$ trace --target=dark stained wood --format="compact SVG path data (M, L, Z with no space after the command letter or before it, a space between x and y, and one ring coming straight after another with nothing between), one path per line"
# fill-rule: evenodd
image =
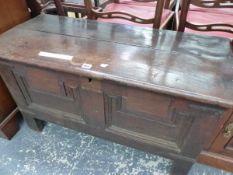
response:
M231 125L233 126L233 117L231 117L225 124L218 136L214 143L211 147L211 150L216 153L222 154L231 157L233 157L233 147L232 143L233 139L233 127L231 127L228 131L230 131L230 133L226 135L225 136L227 126Z
M220 124L218 129L215 130L218 132L213 133L212 136L215 137L210 145L210 147L204 151L202 151L200 155L198 157L198 161L205 164L222 169L233 172L233 167L232 148L232 140L233 142L232 135L233 133L231 129L230 132L231 130L229 137L224 137L225 129L228 125L232 123L232 111L228 111L230 112L223 118L226 120L222 120L222 123Z
M19 117L17 113L18 113L18 108L17 110L16 105L5 85L1 77L0 78L0 137L7 139L11 139L18 130L19 128L17 118Z
M0 101L0 123L16 108L16 103L15 105L14 101L10 95L9 92L6 87L1 77L0 78L0 92L1 96Z
M2 137L6 139L11 139L18 130L19 128L18 123L18 119L20 115L18 112L18 108L16 108L16 105L2 79L0 75L0 137ZM29 19L30 15L27 6L26 2L23 0L0 0L0 35L7 30L18 24L23 22L28 19Z
M7 47L2 51L1 56L9 60L15 59L13 52L17 55L17 61L22 63L33 64L62 71L80 74L87 76L92 76L96 78L110 80L128 84L150 90L154 90L169 94L182 96L182 97L218 105L225 107L231 107L233 103L233 92L231 88L233 84L232 77L233 70L231 66L233 52L229 41L221 38L178 33L171 31L161 31L149 29L144 29L122 25L101 23L101 22L79 20L63 17L58 17L50 15L42 15L19 27L18 30L10 30L8 34L1 37L1 49L8 43ZM73 62L60 60L48 59L38 56L40 51L46 51L49 46L51 52L72 55L74 56ZM91 70L84 70L80 67L84 62L92 65ZM23 41L14 37L23 37L28 35ZM100 67L100 64L108 64L106 68ZM14 43L9 43L12 38L16 38ZM48 42L44 44L45 37ZM57 41L56 46L52 43ZM126 64L128 60L131 64ZM138 71L143 72L141 75ZM64 50L64 42L66 46ZM28 48L25 50L20 48ZM208 59L204 57L208 55ZM149 68L153 65L153 69ZM201 44L201 47L196 46ZM220 49L219 45L223 46ZM21 55L27 55L27 57Z
M233 61L231 46L227 40L219 38L190 35L167 31L131 27L124 25L103 23L92 21L77 20L64 17L41 15L32 20L9 31L0 37L0 54L0 70L2 76L30 127L40 131L42 127L42 121L52 122L100 137L158 154L172 159L174 163L170 174L186 174L189 169L195 161L200 151L209 149L215 138L211 135L221 129L232 110L233 103L232 80L233 71L231 66ZM54 55L52 59L47 56L40 56L41 52L46 52L73 56L72 60L58 59L59 55Z
M201 152L200 156L198 158L198 162L209 165L210 166L222 169L226 171L228 171L233 172L233 161L232 157L223 155L224 154L219 154L214 152L208 151L209 152L206 151L202 152Z
M199 161L210 165L213 166L215 165L216 166L225 170L233 172L233 115L228 119L230 120L226 121L224 125L220 131L217 137L211 146L209 150L209 152L205 152L199 157ZM230 125L231 126L228 131L229 131L229 134L226 134L227 130L227 129Z
M1 33L16 25L25 21L31 17L27 8L27 4L26 4L25 0L10 0L4 1L6 0L0 0L0 18L1 16L0 25L0 33Z
M28 7L30 10L31 17L33 17L37 16L42 13L49 14L57 15L58 13L60 14L61 12L60 11L58 12L55 6L55 4L53 0L26 0Z
M36 0L26 0L27 5L30 10L31 17L33 17L38 16L41 12L43 7L42 4L41 4Z

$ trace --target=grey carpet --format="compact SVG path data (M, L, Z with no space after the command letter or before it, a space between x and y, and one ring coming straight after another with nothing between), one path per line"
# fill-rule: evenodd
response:
M11 141L6 141L0 138L0 175L132 175L166 175L171 165L171 161L167 159L151 154L101 139L82 133L75 131L53 124L47 124L42 133L35 132L29 129L27 125L23 123L20 130L17 134ZM188 175L233 175L233 174L224 171L199 164L195 164L190 171Z

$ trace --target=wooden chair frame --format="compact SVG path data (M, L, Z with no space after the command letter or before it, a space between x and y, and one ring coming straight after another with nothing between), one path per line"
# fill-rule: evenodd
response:
M164 28L173 15L173 13L171 13L167 20L161 25L161 22L162 12L164 8L168 9L174 1L170 2L170 0L157 0L157 3L155 9L155 14L154 18L147 19L141 18L137 16L128 13L122 12L103 12L104 7L110 3L112 2L116 3L120 3L119 0L107 1L105 3L101 4L99 8L97 8L97 9L92 6L92 1L90 0L84 0L88 15L89 20L90 19L105 18L115 18L122 19L130 21L141 24L153 24L153 28ZM156 0L144 0L146 1L140 0L134 0L132 1L139 2L152 2Z
M168 9L175 5L174 0L157 0L159 2L156 4L155 13L155 18L145 19L123 12L103 12L103 8L108 4L112 2L111 0L109 1L104 2L103 4L99 4L99 0L95 0L95 5L93 6L91 0L84 0L84 6L73 3L68 3L63 0L54 0L54 3L57 9L58 13L58 15L62 16L66 16L66 15L65 11L69 10L73 11L77 11L87 15L88 19L96 19L100 17L103 18L118 18L131 21L136 23L145 24L153 24L153 28L165 28L165 27L170 19L172 18L173 14L173 13L170 14L166 21L162 24L161 23L162 11L164 8ZM132 1L141 2L150 2L157 1L155 0L144 0L146 1L140 0L134 0ZM114 3L119 3L119 0L113 0Z
M85 7L85 5L81 5L75 3L67 2L64 0L54 0L54 3L57 9L58 15L62 16L66 16L66 11L71 11L77 13L81 13L83 15L87 15L87 11ZM95 2L95 6L98 6L98 0L93 1ZM85 2L83 3L85 4Z
M188 0L183 0L183 2L181 6L181 13L179 16L179 7L180 3L177 3L176 10L175 9L176 17L176 29L179 31L184 32L185 28L186 27L187 27L194 30L201 31L217 31L224 32L233 33L233 25L229 24L221 23L215 23L203 25L199 25L193 24L187 21L187 16L189 9L190 4L192 4L199 7L208 8L233 8L233 0ZM179 0L178 0L179 2L181 1Z

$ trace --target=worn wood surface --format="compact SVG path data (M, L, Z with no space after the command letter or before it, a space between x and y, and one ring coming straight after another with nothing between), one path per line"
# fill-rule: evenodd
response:
M0 37L0 54L1 74L17 103L22 113L31 128L41 130L43 126L41 120L55 123L91 134L168 157L174 160L174 165L170 174L185 174L189 169L202 149L208 149L216 137L210 135L219 131L232 109L233 104L232 85L232 51L229 42L223 39L191 35L167 31L162 31L96 22L45 15L42 15L6 33ZM63 55L41 56L41 52L61 54L74 57L65 59ZM57 59L61 56L64 59Z
M0 137L7 139L11 139L18 130L19 128L17 119L19 116L17 115L18 111L18 110L14 101L4 83L1 77L0 78Z
M99 79L106 79L144 88L157 91L180 96L223 106L230 107L233 105L233 93L232 89L233 83L232 79L233 71L232 65L233 61L233 52L229 41L221 38L178 33L171 31L161 31L120 25L109 24L92 21L70 19L70 18L42 15L15 29L10 31L1 37L0 47L5 49L0 52L2 57L6 60L13 60L24 63L37 65L62 71L76 73L88 76L90 75ZM53 53L64 54L74 56L73 61L65 61L53 59L48 59L38 56L40 51L48 51ZM80 68L83 63L91 64L92 68L89 70ZM99 64L107 64L107 68L102 68Z

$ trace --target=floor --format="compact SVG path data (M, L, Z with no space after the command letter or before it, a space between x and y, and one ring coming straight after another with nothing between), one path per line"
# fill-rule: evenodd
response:
M0 175L132 175L166 175L171 165L171 161L167 159L151 154L101 139L75 131L53 124L47 124L42 133L36 132L29 129L27 125L23 123L20 130L14 138L10 141L0 139ZM233 174L224 171L199 164L195 164L190 171L188 175L233 175Z

